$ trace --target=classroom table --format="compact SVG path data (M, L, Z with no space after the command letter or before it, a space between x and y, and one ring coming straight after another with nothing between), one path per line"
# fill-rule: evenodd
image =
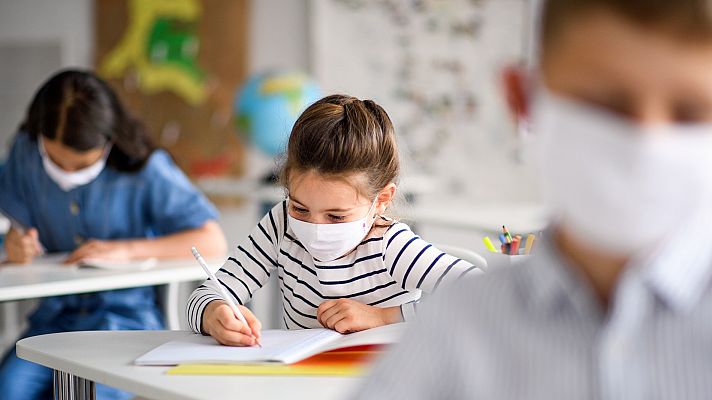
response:
M194 259L159 260L154 267L143 270L128 270L120 271L85 268L70 267L55 263L37 261L31 265L16 265L8 264L0 265L0 303L37 298L147 286L166 285L163 301L167 325L170 329L179 329L179 316L182 310L179 306L179 284L183 282L205 280L205 274ZM215 260L210 260L209 264L217 269L220 264Z
M532 201L524 201L478 202L450 199L451 195L444 198L436 193L440 189L435 180L426 176L414 175L403 181L399 188L408 201L396 210L396 218L424 226L428 225L456 229L462 229L487 233L498 231L504 223L514 232L537 232L545 228L549 221L549 212L542 202ZM207 195L226 197L238 197L273 205L285 199L285 191L280 185L266 184L260 180L220 178L207 178L196 181L198 186ZM262 218L261 214L256 218Z
M237 197L271 204L275 204L283 200L286 194L285 190L281 185L267 183L263 180L259 179L249 179L243 178L239 179L220 177L214 178L203 178L199 179L195 182L198 188L204 193L209 196L230 197ZM399 186L399 190L407 197L415 197L435 192L438 188L435 180L427 176L410 174L407 179L403 180Z
M31 337L19 341L16 346L17 356L23 359L54 369L56 399L94 399L95 382L104 384L128 391L147 399L194 400L207 400L236 398L245 399L280 399L301 400L344 399L357 386L361 379L352 377L242 376L177 376L164 374L169 367L141 367L133 365L135 358L168 341L181 339L193 334L186 331L97 331L61 333Z
M425 226L436 226L454 229L461 229L489 233L500 232L502 225L507 225L510 231L522 233L535 233L545 229L550 219L548 210L542 203L532 202L504 203L470 203L459 201L439 201L430 197L404 209L403 219L410 220Z

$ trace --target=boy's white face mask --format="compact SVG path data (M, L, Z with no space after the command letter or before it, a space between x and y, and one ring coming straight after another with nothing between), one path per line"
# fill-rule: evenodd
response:
M40 136L38 139L38 145L44 168L49 177L65 192L84 185L88 184L98 177L105 167L108 156L111 148L107 148L102 157L93 164L80 170L69 172L63 169L52 161L46 151L44 144L44 139Z
M543 191L559 223L579 240L601 250L623 255L633 255L642 251L650 250L669 235L674 235L677 229L712 207L712 125L672 125L652 127L639 126L600 110L558 97L542 89L536 99L533 111L533 129L538 138L536 152Z
M288 214L288 223L297 238L311 255L316 259L323 262L327 262L335 260L343 256L352 249L356 248L369 232L375 218L369 218L376 204L375 200L364 217L356 221L330 224L317 224L301 221Z

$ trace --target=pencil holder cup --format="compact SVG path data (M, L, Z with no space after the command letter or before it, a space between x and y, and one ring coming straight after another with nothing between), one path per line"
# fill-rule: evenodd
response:
M530 255L512 255L497 253L487 252L489 253L482 254L487 261L487 270L495 270L498 268L508 267L512 265L519 265L527 262L534 256Z

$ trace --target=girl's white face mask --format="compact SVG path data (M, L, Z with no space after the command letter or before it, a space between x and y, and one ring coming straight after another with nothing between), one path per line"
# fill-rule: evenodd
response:
M65 192L87 184L91 182L98 177L105 167L110 151L110 147L106 149L103 156L99 160L93 164L80 170L70 172L66 171L53 162L47 153L44 144L44 138L40 135L38 142L39 149L44 169L50 178Z
M536 152L543 192L555 214L556 222L564 227L579 240L601 250L624 255L633 255L642 251L650 250L685 224L690 223L712 207L712 125L672 125L649 127L640 126L600 110L558 97L542 89L535 101L533 112L533 129L538 138Z
M374 218L369 218L376 204L375 200L364 217L356 221L330 224L317 224L301 221L288 214L288 223L297 238L312 256L318 261L325 262L336 260L358 246L368 233L372 226Z

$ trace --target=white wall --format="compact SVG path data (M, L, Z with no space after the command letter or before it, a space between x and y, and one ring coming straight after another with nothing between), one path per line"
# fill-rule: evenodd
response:
M250 71L254 72L269 69L286 69L308 71L310 54L308 39L308 0L253 0L251 4L250 49Z
M7 150L5 145L13 135L37 86L55 70L64 66L88 66L92 59L91 33L92 0L64 0L60 1L38 0L0 0L0 74L0 110L0 159L3 159Z
M63 0L59 1L45 0L0 0L0 42L17 41L60 41L62 45L62 61L63 65L89 66L91 62L92 56L91 42L93 39L92 30L93 0Z

